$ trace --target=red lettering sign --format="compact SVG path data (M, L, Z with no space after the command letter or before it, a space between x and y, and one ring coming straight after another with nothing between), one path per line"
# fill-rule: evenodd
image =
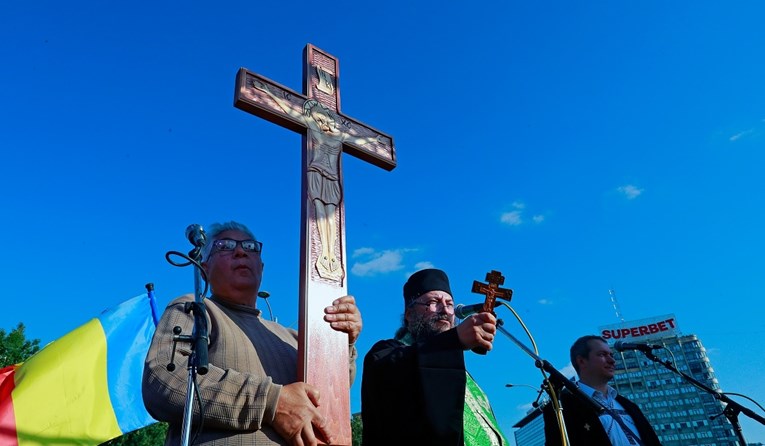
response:
M676 323L674 317L669 318L664 320L648 323L644 325L638 325L630 327L618 327L602 329L601 332L601 337L607 340L616 339L636 338L658 334L676 329Z

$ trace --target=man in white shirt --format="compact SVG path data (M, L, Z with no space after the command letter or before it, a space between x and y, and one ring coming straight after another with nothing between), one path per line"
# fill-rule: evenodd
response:
M637 405L617 393L608 383L614 378L615 362L610 348L604 339L598 336L588 335L577 339L570 349L571 362L579 377L578 385L583 392L602 404L606 409L600 416L569 392L564 390L559 394L569 440L572 446L629 446L633 445L654 446L661 445L657 435L646 418ZM556 446L562 444L561 435L551 403L544 408L546 446Z

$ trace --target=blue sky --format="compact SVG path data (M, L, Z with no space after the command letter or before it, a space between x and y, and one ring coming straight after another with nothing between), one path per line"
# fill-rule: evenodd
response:
M762 206L765 129L765 69L760 52L765 45L759 2L499 2L482 4L392 1L363 5L357 2L237 2L216 6L200 2L10 2L0 7L0 145L4 254L0 262L6 297L0 327L10 329L24 321L28 336L50 342L110 306L142 292L145 282L154 282L161 303L193 289L192 270L171 267L163 257L167 250L187 251L186 225L232 219L247 223L264 242L265 288L280 323L297 327L300 136L232 107L234 78L240 66L301 91L302 49L309 42L339 58L342 112L395 137L399 166L391 173L344 155L349 292L357 297L366 325L358 345L363 355L376 340L393 336L402 315L401 286L410 272L431 265L447 270L457 302L477 303L470 284L493 269L502 271L515 292L512 303L534 335L542 356L559 368L568 366L568 347L576 337L618 321L607 290L614 289L625 320L675 313L681 332L697 334L707 348L722 388L765 402L765 362L762 273L765 268ZM499 338L488 356L468 355L469 368L488 395L508 436L535 395L529 388L505 389L504 383L540 384L540 376L531 359L507 339ZM746 440L765 442L765 427L743 418ZM520 338L522 331L507 310L499 310L510 331ZM352 410L360 411L360 382L352 387Z

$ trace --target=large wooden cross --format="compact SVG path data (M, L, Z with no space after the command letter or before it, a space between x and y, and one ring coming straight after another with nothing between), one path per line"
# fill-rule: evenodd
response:
M329 428L341 445L351 445L347 336L333 330L323 319L323 309L335 299L347 294L347 273L345 237L345 213L343 197L341 152L346 152L387 170L392 170L396 165L394 145L391 137L340 113L339 72L338 59L309 44L304 48L303 95L242 67L237 74L234 106L303 135L300 277L300 297L298 379L318 387L321 393L321 410L330 423Z

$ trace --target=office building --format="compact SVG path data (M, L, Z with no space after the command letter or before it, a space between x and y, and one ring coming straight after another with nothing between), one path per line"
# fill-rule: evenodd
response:
M616 360L616 373L612 385L621 394L638 404L654 428L664 446L737 446L737 439L732 425L723 413L724 405L712 395L692 384L680 375L660 364L650 360L641 352L636 349L613 353ZM715 391L721 391L711 363L701 342L695 334L683 335L678 328L676 317L671 314L599 327L598 333L612 345L618 341L633 343L653 344L662 348L653 350L653 354L663 362L669 361L676 369ZM531 412L514 426L517 446L539 445L539 434L544 442L544 434L539 426L543 423L540 410Z

